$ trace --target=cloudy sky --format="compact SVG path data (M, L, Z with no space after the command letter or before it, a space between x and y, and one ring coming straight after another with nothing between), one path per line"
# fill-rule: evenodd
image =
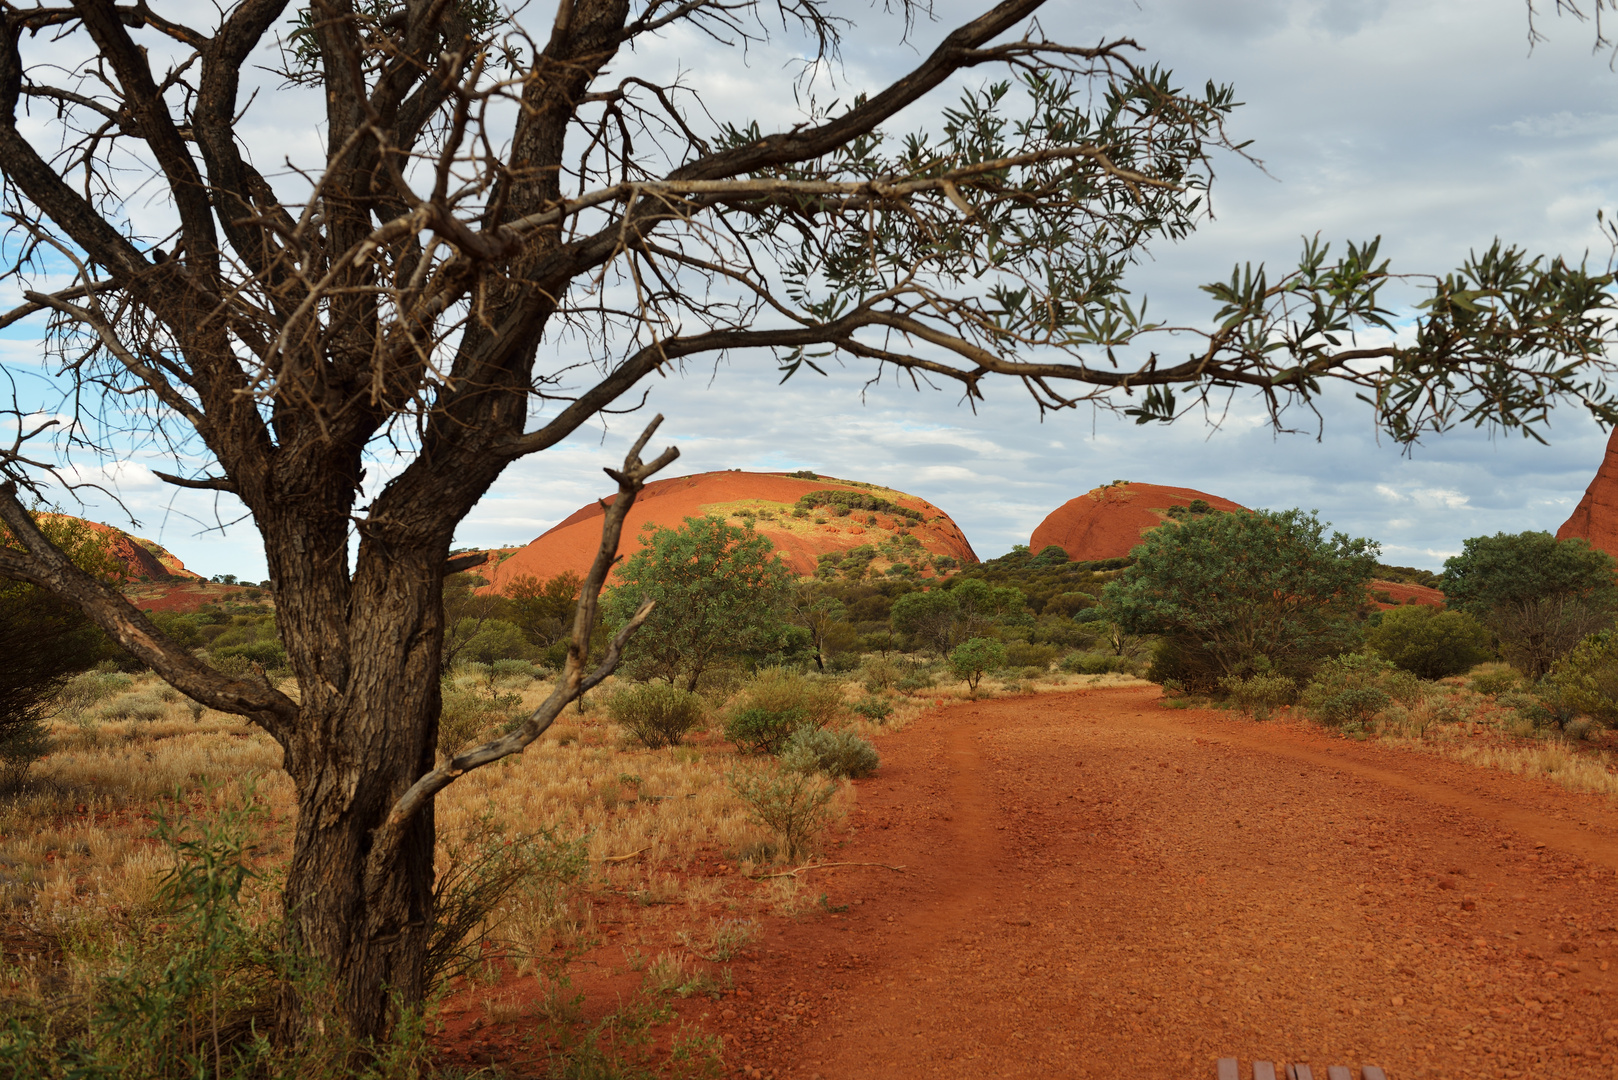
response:
M1237 159L1220 160L1211 220L1185 244L1158 247L1130 280L1158 314L1200 323L1212 311L1195 288L1248 261L1287 266L1307 233L1340 243L1379 235L1397 270L1443 272L1497 236L1534 251L1607 262L1595 212L1618 205L1618 75L1591 48L1591 28L1565 17L1541 23L1550 40L1529 50L1523 0L1333 0L1313 3L1294 0L1065 0L1039 16L1050 37L1079 44L1130 36L1188 86L1231 81L1241 102L1231 133L1264 162L1264 171ZM661 434L683 450L675 471L806 469L883 484L925 497L949 511L984 558L1024 542L1046 512L1100 483L1121 479L1196 487L1256 507L1317 509L1340 529L1382 541L1385 561L1437 569L1466 537L1503 530L1554 529L1569 515L1602 457L1605 434L1571 410L1554 418L1550 446L1468 430L1428 441L1409 455L1375 437L1368 410L1341 394L1325 402L1322 435L1276 435L1241 401L1217 431L1189 418L1170 428L1144 427L1089 411L1040 418L1018 386L993 384L974 415L955 391L866 384L870 371L856 366L779 385L769 356L741 357L655 384L649 406L669 417ZM618 461L640 421L620 416L514 467L460 529L461 545L523 544L610 486L599 470ZM203 574L264 575L264 562L250 522L224 527L241 509L158 484L136 455L108 470L143 535L157 538ZM784 40L750 51L744 64L698 38L675 35L622 60L616 71L685 69L715 117L780 125L798 118L791 85L792 43ZM939 0L936 17L901 44L897 24L861 3L837 79L839 96L881 87L980 5ZM308 145L318 136L286 113L269 113L253 144ZM10 363L26 364L37 348L25 330L2 342ZM906 120L917 126L954 96L946 91ZM87 507L86 514L131 527L109 503Z

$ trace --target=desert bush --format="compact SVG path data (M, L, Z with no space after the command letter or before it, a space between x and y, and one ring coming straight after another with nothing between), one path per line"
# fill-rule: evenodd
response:
M10 792L20 789L32 765L50 751L51 740L43 721L31 716L0 729L0 792Z
M1297 695L1296 683L1292 678L1271 673L1253 675L1243 678L1230 676L1220 680L1221 687L1226 690L1233 706L1259 721L1268 720L1275 709L1292 701Z
M1301 702L1310 715L1322 723L1335 727L1365 723L1395 701L1411 705L1420 698L1420 683L1415 677L1376 656L1366 653L1347 653L1323 663L1301 695Z
M1496 695L1496 704L1502 707L1511 709L1518 717L1527 722L1535 730L1557 726L1558 722L1556 716L1544 701L1535 694L1513 690Z
M1073 652L1064 657L1059 664L1060 669L1068 673L1093 675L1115 672L1128 672L1133 670L1133 663L1129 658L1108 653Z
M842 687L838 681L779 668L769 668L761 671L742 688L738 701L740 708L760 708L775 712L797 709L801 711L803 724L814 727L823 727L837 717L842 708Z
M85 708L127 691L133 686L133 679L128 675L120 672L97 669L80 673L69 680L60 692L60 700L69 707Z
M507 724L522 714L521 695L513 693L499 694L491 685L485 689L459 687L450 677L442 682L442 700L438 734L438 746L440 751L450 755L475 740L478 735L493 726Z
M1016 668L1038 668L1040 673L1045 672L1060 653L1060 649L1053 645L1024 642L1013 642L1006 646L1006 666Z
M902 676L895 685L895 689L900 693L908 697L912 697L932 688L936 683L936 675L929 670L919 669Z
M678 745L684 736L701 722L704 703L698 695L665 683L647 683L624 688L610 698L607 705L609 716L649 750Z
M1146 680L1162 684L1172 682L1182 687L1186 692L1199 695L1210 695L1218 692L1221 670L1215 658L1209 654L1192 635L1170 634L1158 638L1152 649L1152 658L1145 673Z
M534 647L516 624L502 619L486 619L479 622L469 618L463 620L455 632L465 639L456 654L457 659L488 665L504 660L528 658L536 653Z
M967 682L970 690L975 692L985 672L1005 666L1007 657L1005 646L997 640L985 638L972 638L956 647L950 655L951 670L959 678Z
M536 680L544 677L544 673L529 660L513 658L503 658L492 661L489 665L489 679L495 682L504 681L516 683Z
M1602 631L1587 637L1552 666L1547 682L1556 686L1565 701L1575 710L1589 715L1607 726L1618 724L1618 632Z
M1479 694L1496 695L1515 689L1522 683L1522 676L1510 666L1501 664L1488 666L1472 675L1469 680L1470 688Z
M871 695L849 705L849 710L874 723L883 723L893 712L893 705L882 697Z
M780 755L783 769L806 773L820 772L835 778L862 778L873 774L879 766L880 758L875 748L869 742L852 732L842 732L824 729L800 729L789 738Z
M167 705L153 692L136 692L125 694L113 699L101 708L100 714L104 719L120 721L131 720L145 722L149 722L161 719L167 714Z
M750 808L750 816L756 823L772 832L780 841L779 851L791 863L811 851L816 837L829 822L832 809L831 804L837 790L837 783L790 770L759 770L752 772L732 772L728 777L729 788Z
M1439 610L1426 605L1408 605L1381 612L1366 634L1366 644L1385 659L1423 679L1435 680L1465 672L1489 657L1489 630L1470 615L1460 611Z
M724 737L745 753L772 755L779 753L793 734L806 725L804 710L793 708L776 710L754 706L735 710L724 724Z
M247 657L238 653L226 654L217 654L210 650L202 655L210 666L221 673L232 676L243 676L249 674L252 670L252 661Z

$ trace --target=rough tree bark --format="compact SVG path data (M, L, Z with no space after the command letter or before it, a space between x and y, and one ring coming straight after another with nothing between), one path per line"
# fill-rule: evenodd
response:
M610 671L636 621L628 620L601 670L584 672L584 650L624 509L655 466L629 455L593 574L582 590L567 671L556 693L522 730L435 770L445 564L456 527L512 461L553 446L656 374L677 372L686 358L765 351L788 376L834 352L913 379L953 381L970 401L993 375L1019 381L1043 412L1123 394L1138 421L1166 420L1247 387L1275 418L1334 378L1357 386L1395 439L1482 420L1533 430L1551 399L1570 398L1612 423L1607 277L1497 246L1432 285L1431 302L1404 345L1353 346L1355 329L1393 326L1378 291L1396 279L1369 243L1332 262L1312 243L1297 268L1271 278L1259 268L1208 287L1220 307L1208 329L1145 323L1121 280L1148 242L1193 230L1234 98L1228 86L1183 94L1126 39L1081 49L1046 40L1029 19L1043 0L1007 0L949 32L903 77L775 133L684 104L686 89L636 76L630 44L680 25L734 48L758 40L769 16L829 63L847 25L833 0L559 0L550 28L530 38L518 17L473 1L234 0L203 30L146 3L76 0L0 8L0 162L11 268L25 298L0 327L39 316L70 425L20 397L10 411L16 438L0 451L0 574L36 583L79 606L144 663L198 702L254 720L283 746L300 813L285 897L293 943L329 969L353 1034L386 1037L392 1000L417 1005L432 913L433 795L467 770L523 749L560 708ZM203 666L116 594L79 572L31 526L21 498L75 485L63 463L86 449L124 458L131 424L209 463L159 476L240 499L261 534L298 697ZM266 176L239 132L262 90L306 97L325 127L322 154ZM956 74L978 68L1016 76L1017 91L973 90L925 140L885 139L880 129ZM1198 341L1191 355L1169 362L1144 343L1169 330ZM133 207L168 216L157 240L132 225ZM283 65L278 86L243 86L268 61ZM280 1021L289 1035L306 1019L289 999ZM283 50L275 26L298 19ZM383 458L398 471L366 483ZM907 29L922 5L902 0Z

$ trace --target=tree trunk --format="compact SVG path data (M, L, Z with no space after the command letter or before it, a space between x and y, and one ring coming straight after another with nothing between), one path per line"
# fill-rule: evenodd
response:
M294 956L314 964L314 977L327 979L337 1014L351 1037L380 1042L389 1036L398 1009L418 1007L428 989L422 983L423 962L433 929L434 817L431 802L409 820L401 837L382 852L372 842L399 797L434 766L439 713L443 624L441 586L447 539L439 550L407 552L363 544L352 583L343 575L321 587L287 590L282 633L304 695L296 736L287 742L285 764L297 791L298 822L285 891L287 942ZM277 1026L282 1039L294 1039L321 1015L326 1002L301 1000L308 987L290 983L283 992ZM337 638L315 636L308 629L335 622L344 626ZM309 570L307 560L291 574Z

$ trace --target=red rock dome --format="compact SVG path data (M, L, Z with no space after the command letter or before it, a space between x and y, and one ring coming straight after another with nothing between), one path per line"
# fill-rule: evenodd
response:
M758 532L769 538L782 558L800 576L814 573L820 555L895 540L901 531L909 532L929 556L948 556L965 565L979 561L960 529L941 509L916 496L861 482L775 473L752 473L737 470L705 473L656 481L647 485L626 518L618 553L625 556L639 550L638 533L644 522L675 529L687 518L713 514L737 525L750 518ZM492 568L480 569L496 591L525 574L545 580L565 571L585 574L599 548L602 506L596 502L581 508L551 529ZM793 513L801 498L819 490L863 494L919 515L921 520L891 512L857 509L841 517L832 509L797 518ZM893 561L880 556L871 565L880 570Z
M202 577L184 566L180 559L156 542L133 536L113 526L85 520L87 526L103 537L107 552L118 564L125 580L131 582L203 581ZM72 515L58 515L70 519Z
M1566 522L1556 532L1556 539L1583 538L1593 546L1618 557L1618 428L1609 437L1603 460L1580 502Z
M1072 560L1085 561L1125 557L1142 541L1144 533L1169 519L1168 508L1187 505L1202 499L1214 510L1230 512L1246 509L1229 500L1192 489L1141 483L1120 482L1097 488L1066 503L1051 513L1033 532L1029 548L1036 553L1051 545L1061 546Z

